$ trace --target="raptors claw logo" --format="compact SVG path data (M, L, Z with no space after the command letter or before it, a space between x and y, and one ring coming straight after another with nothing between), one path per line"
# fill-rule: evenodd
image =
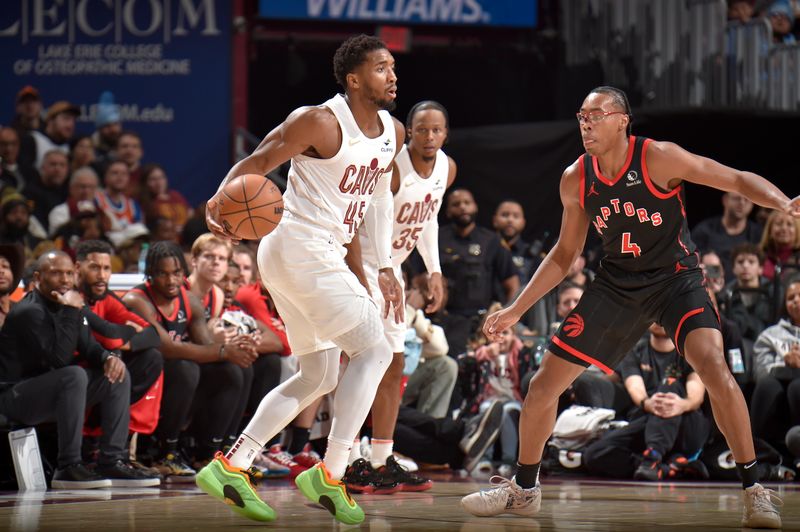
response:
M584 320L580 315L576 314L571 314L566 320L563 329L567 336L572 337L577 337L583 332L584 328Z

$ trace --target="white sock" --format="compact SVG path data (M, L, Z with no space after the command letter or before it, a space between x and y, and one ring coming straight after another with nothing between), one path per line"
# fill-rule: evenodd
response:
M385 465L388 457L392 454L393 440L387 440L374 438L371 440L372 444L371 462L372 466L376 468Z
M227 453L226 457L233 466L243 469L248 469L252 464L257 455L263 447L263 445L243 432L239 437L236 442Z
M340 440L329 436L327 448L323 462L329 473L332 480L340 480L344 475L348 464L348 460L353 442L349 440Z
M361 454L360 445L360 439L356 438L350 451L348 461L348 465L350 465L359 459L363 458Z

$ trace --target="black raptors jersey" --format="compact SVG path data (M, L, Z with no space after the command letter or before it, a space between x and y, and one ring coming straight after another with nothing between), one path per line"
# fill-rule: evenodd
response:
M188 325L191 320L191 308L189 302L187 290L184 286L181 286L177 304L175 306L171 316L167 316L161 312L152 295L149 282L137 286L131 289L144 295L148 298L156 311L159 324L166 330L172 340L176 342L189 342L189 334Z
M629 272L644 272L673 267L678 271L683 268L678 262L695 253L695 246L691 240L684 207L685 203L683 187L679 186L671 191L664 190L650 180L645 159L646 150L651 140L641 137L630 136L627 161L616 176L603 176L596 158L586 154L579 159L581 170L581 204L602 240L605 255L601 263L604 267L610 265Z

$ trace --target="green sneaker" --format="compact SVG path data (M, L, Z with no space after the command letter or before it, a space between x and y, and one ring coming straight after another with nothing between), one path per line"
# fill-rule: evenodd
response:
M332 480L329 473L322 462L299 474L296 478L295 482L300 491L312 502L320 504L328 510L337 520L346 524L358 524L364 520L364 512L350 496L345 485L340 480Z
M245 517L258 521L272 521L276 519L276 515L273 509L260 499L255 490L246 471L232 466L222 453L218 452L213 460L196 474L196 483L198 487L208 494L228 504L233 511Z

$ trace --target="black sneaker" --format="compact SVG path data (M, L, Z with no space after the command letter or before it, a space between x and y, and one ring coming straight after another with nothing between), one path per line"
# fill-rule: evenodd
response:
M187 461L179 451L168 451L161 459L156 461L153 465L160 473L166 482L172 482L179 483L183 482L192 483L195 481L196 471L189 465Z
M110 480L99 475L89 469L82 463L76 463L56 470L51 483L52 489L93 489L98 488L111 487L112 485Z
M643 460L634 473L634 479L638 480L657 481L663 478L665 468L662 463L661 455L658 451L648 448L643 452Z
M350 492L372 494L390 494L401 490L398 483L393 479L378 473L367 460L360 458L348 467L342 481L346 486ZM386 468L383 465L381 469Z
M160 477L134 467L128 462L122 460L118 460L112 464L98 465L96 469L97 474L110 480L112 487L151 487L161 485Z
M463 468L471 472L477 465L486 451L495 441L499 434L502 420L503 404L502 400L494 399L484 412L471 418L466 423L463 437L458 445L464 454Z
M669 459L667 476L671 479L685 479L708 480L710 477L708 470L701 460L697 459L691 460L680 454L676 454Z
M400 491L413 492L424 491L430 489L433 485L432 481L419 476L409 471L403 466L399 464L392 454L386 459L386 465L378 469L376 472L386 479L393 481L400 486Z

